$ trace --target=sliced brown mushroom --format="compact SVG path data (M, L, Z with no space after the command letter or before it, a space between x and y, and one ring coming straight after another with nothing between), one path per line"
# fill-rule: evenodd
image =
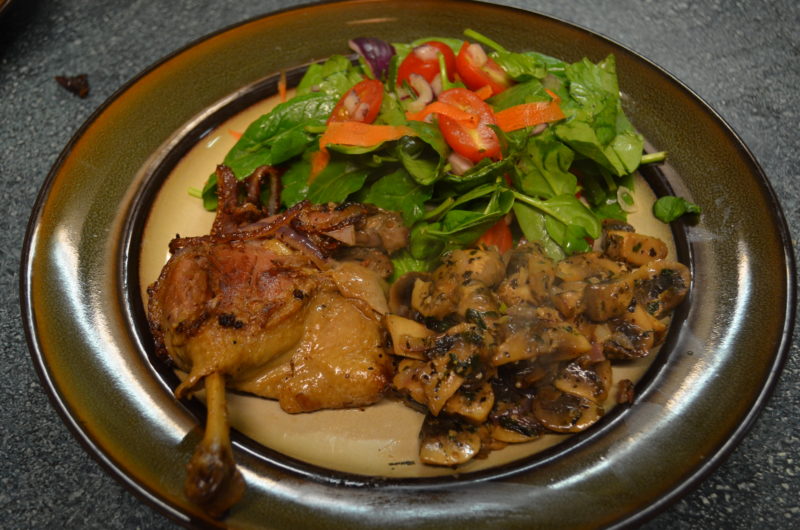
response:
M605 254L612 259L620 260L637 267L644 265L651 261L665 258L669 250L664 242L657 238L633 232L620 230L608 230L605 234L604 246Z
M485 422L494 405L495 399L491 384L485 383L477 387L468 389L463 386L447 401L444 408L444 412L457 415L476 425Z
M595 321L603 321L623 315L627 310L634 296L634 288L633 279L626 275L621 277L617 277L595 283L589 283L583 292L583 305L584 313L591 319Z
M520 246L510 252L506 269L506 279L502 281L498 291L502 300L509 306L524 302L535 304L545 303L550 295L550 291L555 279L554 263L545 253L540 245L531 243Z
M397 391L422 405L427 405L427 400L424 387L421 380L422 372L427 363L423 361L411 359L404 359L398 363L393 379L392 385Z
M425 281L430 280L430 275L425 273L413 272L402 275L392 284L389 293L389 297L388 301L390 312L397 315L405 317L409 317L411 312L412 302L412 295L415 283L417 279Z
M602 404L606 399L612 383L612 373L610 360L597 363L584 363L577 361L570 362L561 371L553 384L558 390L593 401L598 404Z
M555 308L567 319L571 319L582 313L584 309L583 302L584 291L588 284L582 281L575 281L571 282L564 282L552 288L551 300Z
M610 259L603 257L601 253L595 251L582 254L577 254L566 258L557 263L555 269L555 274L562 282L583 281L587 281L591 280L602 281L618 276L625 272L625 268L619 263Z
M438 319L442 319L454 312L456 308L457 285L455 285L451 282L438 282L428 281L421 278L417 278L414 283L411 295L411 309L426 317Z
M393 354L400 356L423 360L427 360L426 350L430 349L433 345L434 332L418 322L396 315L386 315L384 318L384 324L392 339Z
M459 300L457 307L457 313L463 317L470 311L476 311L480 313L496 313L499 309L500 303L492 289L485 284L479 281L474 280L472 281L467 281L460 287Z
M455 250L445 255L442 260L442 264L433 273L434 281L441 282L447 280L451 280L458 284L468 281L477 281L489 286L498 285L504 277L505 267L499 254L496 249L492 248L478 248Z
M626 313L620 318L611 320L606 327L611 333L603 342L603 351L608 359L632 359L644 357L649 354L650 350L662 340L667 326L645 311L640 305L636 304L631 311Z
M496 381L494 388L496 397L494 408L490 414L491 435L496 440L506 443L521 443L535 440L542 435L546 430L533 414L531 398L524 394L517 392L508 386L505 381Z
M604 414L603 408L588 399L571 394L562 392L553 387L542 387L537 393L533 401L532 409L535 416L545 427L556 432L567 433L581 432L599 420Z
M651 262L634 271L631 275L634 281L636 300L652 315L660 319L677 306L686 297L691 281L691 276L687 267L679 262L659 261Z
M464 422L453 416L444 415L436 417L429 414L425 418L420 433L420 447L419 456L421 461L426 464L450 467L465 463L475 457L481 451L481 437L476 428Z
M563 320L556 310L549 308L535 308L533 319L527 320L523 317L510 316L506 323L507 330L505 339L499 345L492 357L493 366L498 366L527 359L531 359L546 355L550 355L552 360L562 360L575 358L591 350L591 345L587 338L578 331L572 324Z

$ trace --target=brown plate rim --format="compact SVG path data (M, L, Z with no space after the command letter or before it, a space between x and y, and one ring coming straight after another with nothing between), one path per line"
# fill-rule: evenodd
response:
M33 250L43 211L59 169L69 157L76 142L99 116L141 78L161 65L207 39L264 17L254 17L248 20L222 29L197 40L159 61L132 79L111 96L81 127L63 150L44 182L34 205L25 236L20 272L21 309L26 336L36 370L53 404L78 440L109 472L134 492L171 517L181 522L187 523L186 514L160 499L157 492L151 492L130 478L87 433L51 376L39 342L31 289L32 282L31 273L33 261L36 257ZM775 207L769 214L779 235L784 252L786 285L786 307L780 342L769 371L759 394L723 444L700 466L690 471L680 483L673 486L668 492L616 522L620 525L634 524L642 521L662 509L691 488L723 461L748 430L771 394L787 356L793 329L796 309L795 265L788 228L776 196L763 171L749 150L737 135L711 107L668 72L627 48L597 33L553 17L535 14L565 25L579 29L629 53L666 76L669 80L701 104L749 161L753 174ZM267 18L297 8L268 13ZM492 6L499 9L515 9L501 6Z

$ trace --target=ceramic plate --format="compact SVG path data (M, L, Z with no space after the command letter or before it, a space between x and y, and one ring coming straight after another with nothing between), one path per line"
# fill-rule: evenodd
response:
M547 17L498 6L448 1L376 1L321 4L273 14L218 32L165 59L132 81L101 107L68 144L44 184L31 217L22 260L21 282L24 317L33 359L57 409L84 445L120 480L167 515L186 524L285 527L320 525L356 528L409 526L445 528L484 523L507 527L595 527L638 522L662 508L709 472L739 441L770 393L786 355L795 306L794 269L788 232L777 201L761 169L737 137L714 112L674 78L636 54L598 35ZM696 224L673 226L679 257L691 266L696 287L679 312L661 354L638 385L634 404L613 410L598 426L537 455L470 473L434 477L385 479L319 466L269 448L240 433L234 433L237 460L248 484L248 493L223 522L212 521L182 496L185 465L200 435L201 406L173 399L174 376L151 358L151 343L142 322L139 262L147 216L173 167L212 129L275 91L276 72L297 68L335 53L347 53L348 38L375 35L394 42L432 35L459 36L465 27L501 37L505 46L517 50L533 49L574 62L584 56L596 61L615 53L628 115L654 148L670 152L669 163L645 174L656 193L676 193L700 205L704 213Z

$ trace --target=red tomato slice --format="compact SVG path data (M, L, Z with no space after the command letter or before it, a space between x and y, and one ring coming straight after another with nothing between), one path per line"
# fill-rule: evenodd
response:
M490 86L493 95L500 93L512 84L512 80L508 75L494 60L487 56L479 44L471 44L464 42L456 59L456 67L459 75L466 86L472 90L478 90L486 86Z
M513 236L509 226L506 222L505 218L501 218L479 238L478 243L488 246L496 246L501 254L502 254L509 250L513 247Z
M341 121L354 121L366 123L372 123L376 118L381 106L383 98L383 85L380 81L373 79L365 79L355 85L343 95L332 111L327 123Z
M440 73L439 58L440 54L444 56L445 68L448 78L453 82L456 69L456 59L455 55L450 47L443 43L438 41L428 41L422 45L414 48L405 58L398 68L397 84L401 85L405 82L409 82L409 76L413 73L420 75L429 83Z
M472 121L454 119L443 114L438 114L438 125L448 145L459 154L473 162L477 162L484 158L501 158L500 143L494 131L488 126L496 123L491 107L471 91L461 88L454 88L443 92L439 96L439 101L453 106L467 113L477 117L477 124Z

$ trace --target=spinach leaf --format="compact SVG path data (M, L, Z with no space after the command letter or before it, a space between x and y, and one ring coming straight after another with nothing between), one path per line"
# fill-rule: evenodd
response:
M313 93L294 98L275 107L272 111L253 122L225 157L224 164L230 167L238 179L243 179L250 175L259 165L276 165L302 153L315 141L316 135L306 131L306 127L323 125L338 100L325 94Z
M512 178L514 185L525 194L537 197L551 198L558 195L569 194L574 195L577 191L577 177L570 171L574 158L574 152L557 138L550 127L538 135L527 138L525 145L520 150Z
M513 106L526 103L542 101L550 101L551 97L546 91L542 82L537 79L534 79L513 85L502 92L491 97L487 102L494 107L496 111L504 110Z
M548 256L552 259L557 260L563 259L566 255L563 249L552 239L548 233L546 225L546 218L544 214L532 207L517 200L513 206L514 215L521 230L526 239L530 241L536 241L540 243Z
M288 167L281 177L282 182L281 199L281 203L287 208L292 206L303 200L307 197L309 188L308 181L311 165L307 157L303 157Z
M527 81L531 79L541 79L545 77L547 73L547 66L540 58L535 55L524 53L515 53L504 50L492 52L491 56L495 61L499 65L506 71L511 78L518 82Z
M502 160L496 161L486 158L476 164L462 175L456 175L452 173L447 173L442 180L443 188L440 192L440 196L447 196L452 195L456 196L476 187L476 186L494 183L498 178L503 176L507 171L511 163L511 159L506 158Z
M317 204L329 202L343 203L350 194L359 191L366 180L370 170L359 165L353 164L346 160L338 159L331 161L313 181L308 188L307 198L312 202Z
M565 223L553 217L545 217L545 223L549 236L569 255L591 251L591 247L587 240L588 234L583 226Z
M216 173L212 173L207 180L202 190L201 195L204 209L211 211L215 211L218 205L217 186L217 180Z
M618 177L632 172L638 167L643 147L643 139L633 128L622 111L614 57L611 55L596 65L587 59L567 66L565 72L568 82L569 95L576 106L561 105L569 119L557 126L555 130L558 137L577 152L607 169Z
M406 121L405 114L401 105L394 93L384 93L384 95L380 110L375 123L380 124L395 125L406 125Z
M482 186L479 192L470 192L452 203L451 207L439 221L430 223L419 223L413 227L410 235L409 250L414 259L427 260L432 259L446 251L471 245L491 226L510 211L514 203L514 192L502 186ZM469 204L470 209L454 207Z
M581 227L585 232L587 236L595 239L599 237L601 232L601 224L598 218L579 200L573 195L565 194L542 200L527 196L514 190L514 194L517 200L534 207L551 217L567 225L572 225Z
M395 151L396 156L411 177L418 183L426 186L432 184L441 177L445 161L429 144L419 137L406 136L397 141Z
M402 167L393 172L381 177L370 186L363 196L363 202L370 203L385 209L401 212L406 226L411 226L424 215L424 203L431 198L432 188L428 186L423 186L413 179Z
M653 213L656 218L666 223L673 221L686 214L697 214L701 213L701 208L697 205L686 200L680 197L670 196L666 196L658 198L653 207Z
M516 81L526 81L534 78L543 79L547 73L547 65L537 54L519 53L511 52L498 43L487 37L471 29L466 29L464 34L480 43L485 45L492 49L491 57L505 70L508 75Z
M334 97L338 100L343 94L357 83L365 78L360 69L356 66L346 57L339 55L334 55L323 63L312 64L307 70L296 89L298 97L313 93L321 93Z

